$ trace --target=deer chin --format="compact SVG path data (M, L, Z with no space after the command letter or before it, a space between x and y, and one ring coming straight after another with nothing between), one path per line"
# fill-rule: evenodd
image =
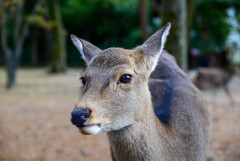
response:
M85 135L89 135L98 134L99 133L101 129L101 125L99 124L90 124L92 125L77 126L76 126L78 131L82 134Z

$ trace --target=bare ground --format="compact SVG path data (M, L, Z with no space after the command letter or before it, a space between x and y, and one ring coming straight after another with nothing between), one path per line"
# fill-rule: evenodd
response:
M13 89L9 91L4 90L5 72L0 68L0 161L91 161L109 161L111 160L107 138L105 134L90 136L84 136L79 134L70 123L70 114L75 104L78 100L78 89L80 85L78 81L78 75L79 71L75 70L71 70L64 74L52 75L48 75L47 72L41 69L23 69L19 71L18 78L18 85ZM239 98L240 94L240 77L235 77L230 85L235 101L235 107L231 106L225 94L222 90L213 95L212 91L204 91L204 95L210 103L210 110L212 114L212 134L209 150L209 160L220 161L240 161L240 102Z

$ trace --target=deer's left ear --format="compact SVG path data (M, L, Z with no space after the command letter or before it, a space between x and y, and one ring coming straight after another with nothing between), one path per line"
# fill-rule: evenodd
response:
M81 54L83 59L85 60L86 64L88 64L92 58L93 57L99 52L102 50L100 49L94 45L92 44L91 43L79 38L76 36L72 34L71 35L71 39L73 43Z
M168 34L171 27L171 23L167 23L163 28L159 30L155 33L140 46L136 48L137 52L142 54L145 64L146 62L147 67L151 69L151 73L154 70L157 65L158 61L158 59L164 47L166 40Z

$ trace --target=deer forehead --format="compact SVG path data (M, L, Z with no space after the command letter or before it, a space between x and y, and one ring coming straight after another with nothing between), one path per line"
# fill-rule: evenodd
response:
M124 66L124 65L128 66L132 66L133 64L132 57L133 53L131 50L127 50L119 48L111 48L104 50L100 52L95 56L93 57L88 66L88 67L106 70L108 71L117 66Z
M95 55L89 63L84 73L84 77L87 78L88 84L88 89L89 89L94 86L95 90L98 90L102 91L106 88L107 88L110 82L114 82L118 80L121 75L125 74L129 74L134 75L135 67L133 59L131 55L134 53L130 50L127 50L119 48L111 48L102 51Z

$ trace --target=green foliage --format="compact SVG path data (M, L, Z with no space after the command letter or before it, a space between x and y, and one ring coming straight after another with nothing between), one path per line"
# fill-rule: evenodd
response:
M13 16L14 15L16 11L16 6L21 2L18 0L5 0L0 8L0 17L3 11L4 13L5 11L5 15L7 13L8 18Z
M138 1L136 0L129 1L119 0L104 0L106 1L98 0L87 0L89 1L81 0L68 0L62 5L62 9L63 17L65 23L68 30L82 38L86 38L97 45L104 48L106 47L113 46L133 47L133 44L129 41L126 42L125 39L132 37L131 31L138 26L139 19L138 12Z
M47 21L43 16L39 15L31 15L26 18L27 23L36 27L48 30L52 29L55 24L55 22L53 21Z
M56 22L55 22L52 20L47 20L46 17L47 13L48 15L47 9L41 6L37 6L36 9L36 13L34 15L30 15L26 16L26 22L31 25L37 28L39 28L47 30L51 30L54 26L55 24L56 26Z
M196 7L196 16L194 19L194 23L192 33L192 37L190 47L192 47L197 48L201 50L203 54L206 54L210 52L219 51L225 50L224 47L225 42L231 30L231 26L227 21L228 16L227 13L227 9L232 6L237 7L239 7L238 2L233 0L199 0Z
M114 46L119 47L131 48L135 46L140 43L141 37L139 22L138 4L138 0L133 0L129 1L123 0L87 0L69 0L67 1L63 1L62 6L63 22L64 20L65 27L69 32L89 41L96 45L102 49ZM68 43L68 54L67 56L68 64L73 64L70 66L81 66L84 64L80 58L79 60L79 54L75 48L69 40Z
M117 47L131 48L141 43L141 35L139 19L139 0L60 0L61 12L65 30L66 28L67 35L74 34L93 43L102 49L114 46ZM224 44L232 27L227 21L227 9L231 7L235 8L240 21L240 0L196 0L196 12L194 18L193 26L191 32L191 42L190 47L200 49L205 54L216 51L225 50ZM41 63L39 64L46 64L46 55L44 58L45 46L43 30L51 30L54 26L55 22L49 20L51 16L49 14L48 8L44 7L37 7L35 15L30 15L37 0L25 0L24 11L24 20L34 27L40 28L38 37L40 49L38 50ZM72 66L76 67L83 66L84 64L78 52L72 44L68 35L67 48L67 58L68 66ZM149 14L149 30L151 34L160 28L161 23L161 19L158 19L159 23L154 23L153 20L158 14L153 15L153 10L151 5L151 1L147 1L147 5ZM4 4L7 9L8 14L8 18L15 18L13 16L16 12L16 4L20 2L20 0L5 0ZM23 64L28 65L32 63L25 63L30 60L31 54L31 41L28 37L24 50L23 59ZM8 21L7 30L7 34L9 38L9 44L12 48L14 40L9 37L13 37L14 23ZM0 52L0 59L3 60L3 56Z

